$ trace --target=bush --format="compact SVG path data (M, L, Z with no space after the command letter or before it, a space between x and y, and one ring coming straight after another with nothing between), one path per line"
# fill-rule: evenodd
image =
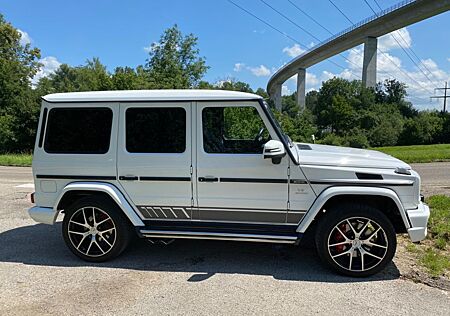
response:
M427 144L431 144L438 141L444 130L444 124L445 118L436 111L424 111L420 112L418 116L406 120L403 130L399 138L399 144L402 145Z
M358 129L354 129L348 134L344 136L344 145L349 147L360 148L368 148L369 146L369 142L367 138L362 131Z

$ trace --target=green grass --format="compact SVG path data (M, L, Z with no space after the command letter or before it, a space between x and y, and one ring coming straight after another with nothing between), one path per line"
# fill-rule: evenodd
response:
M427 245L421 245L409 244L405 247L409 252L417 254L419 263L426 268L431 275L435 277L450 271L450 197L443 195L435 195L428 198L426 202L428 203L431 209L430 218L428 224L428 237L430 241Z
M32 160L32 155L30 154L0 154L0 165L5 166L31 166Z
M450 197L443 195L435 195L427 199L427 202L431 208L431 212L429 222L429 232L437 247L443 249L446 245L450 245Z
M450 144L437 144L435 145L423 145L403 146L381 147L374 148L372 149L377 150L393 156L408 163L419 163L439 161L450 161Z
M431 248L427 248L420 258L420 263L425 266L431 275L435 277L442 275L446 270L450 270L450 261L449 257L441 253L430 247Z

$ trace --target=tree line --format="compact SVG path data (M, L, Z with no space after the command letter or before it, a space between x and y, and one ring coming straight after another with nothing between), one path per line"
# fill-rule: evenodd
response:
M63 64L53 73L40 79L34 86L31 81L42 66L39 62L40 50L28 44L21 44L21 34L0 15L0 152L31 152L33 147L42 96L50 93L84 91L145 89L222 89L255 93L265 98L272 105L265 90L260 88L255 91L247 83L234 80L224 80L213 84L202 79L209 68L197 47L198 38L192 34L183 35L176 25L164 31L159 41L151 45L148 57L144 63L136 67L117 67L111 73L101 62L99 58L88 59L84 65L74 66ZM282 97L282 112L275 111L276 116L285 131L293 140L310 142L313 134L320 143L358 147L442 143L450 141L450 114L436 111L420 111L414 108L411 103L405 100L407 88L404 84L395 80L388 80L379 84L375 89L363 87L361 81L350 81L339 78L334 78L324 82L319 90L309 92L306 97L306 109L299 111L296 102L296 93Z

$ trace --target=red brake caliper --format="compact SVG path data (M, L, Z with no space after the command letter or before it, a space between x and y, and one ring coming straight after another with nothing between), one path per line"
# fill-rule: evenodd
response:
M337 244L338 243L344 241L345 239L340 232L336 230L335 235L335 239ZM336 251L339 253L345 250L345 244L341 244L343 245L339 245L335 246ZM346 226L345 224L341 224L339 227L342 232L345 233L346 231Z

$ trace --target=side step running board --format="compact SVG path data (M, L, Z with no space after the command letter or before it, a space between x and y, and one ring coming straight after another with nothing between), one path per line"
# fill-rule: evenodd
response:
M258 242L281 243L287 243L294 244L299 239L298 236L283 236L271 235L249 234L224 233L222 232L218 233L214 232L202 232L180 231L152 230L140 230L141 236L148 238L168 238L191 239L203 239L224 240L245 241Z

